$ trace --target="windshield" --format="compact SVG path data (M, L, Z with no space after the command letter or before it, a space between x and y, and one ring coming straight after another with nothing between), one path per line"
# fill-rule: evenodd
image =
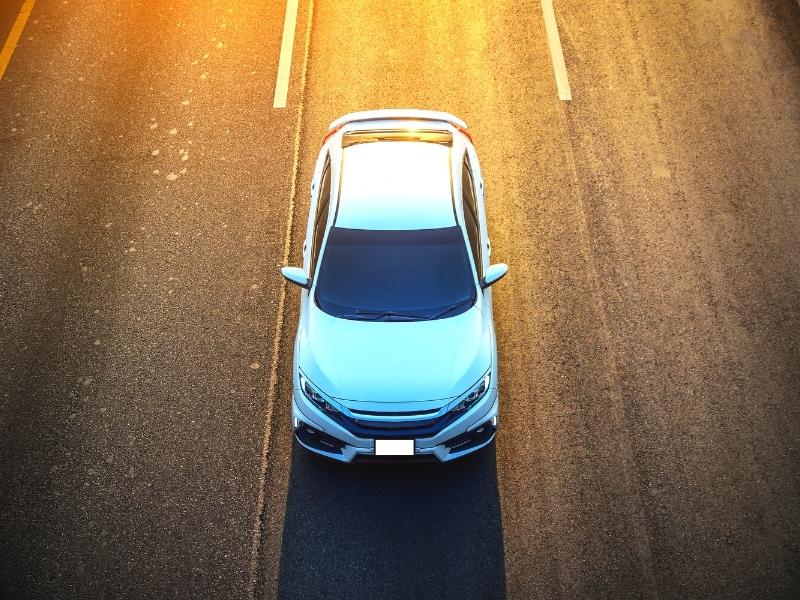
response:
M413 230L368 230L333 227L330 231L321 261L316 288L316 302L323 311L337 317L362 320L423 320L451 317L466 311L474 304L476 292L474 279L462 231L458 226L444 228Z

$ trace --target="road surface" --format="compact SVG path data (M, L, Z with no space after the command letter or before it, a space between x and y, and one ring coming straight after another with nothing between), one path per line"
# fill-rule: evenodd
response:
M545 18L548 1L299 0L293 37L283 35L294 3L275 0L36 0L0 84L0 587L3 598L337 598L358 599L795 598L800 596L800 10L795 0L552 2L572 100L561 100ZM284 257L299 263L313 163L329 122L350 111L390 106L451 111L468 122L484 168L493 257L511 268L494 293L501 375L501 428L494 448L453 465L347 467L312 458L292 445L288 401L298 294L278 276ZM24 2L13 0L0 12L0 40L6 39ZM273 108L281 54L287 67L286 108Z

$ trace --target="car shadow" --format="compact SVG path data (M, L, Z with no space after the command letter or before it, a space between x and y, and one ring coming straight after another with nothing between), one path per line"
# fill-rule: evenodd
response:
M364 464L344 465L309 454L294 444L284 525L277 596L282 599L345 598L349 600L394 598L480 600L505 597L505 571L501 515L493 444L474 455L449 464Z

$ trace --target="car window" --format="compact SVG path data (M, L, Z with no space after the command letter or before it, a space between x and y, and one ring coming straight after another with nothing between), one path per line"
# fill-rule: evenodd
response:
M475 264L479 277L483 276L482 262L480 250L480 235L475 192L471 173L468 161L465 158L462 168L462 196L465 224Z
M312 255L310 273L312 278L315 270L328 219L329 214L331 183L330 168L329 162L326 162L321 179L320 189L315 217L314 234L312 245Z
M476 282L469 263L468 253L460 227L456 226L442 228L413 230L371 230L336 227L331 228L322 258L315 293L317 305L325 312L334 316L357 320L421 320L446 318L465 312L474 304L476 296Z

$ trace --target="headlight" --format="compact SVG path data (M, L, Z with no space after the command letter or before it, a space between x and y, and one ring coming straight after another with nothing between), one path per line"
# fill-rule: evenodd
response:
M312 387L308 380L301 374L300 377L300 387L305 397L317 407L327 413L335 413L340 411L331 403L320 393Z
M483 376L483 378L450 410L454 412L460 412L468 410L470 408L485 395L489 388L490 376L491 370Z

